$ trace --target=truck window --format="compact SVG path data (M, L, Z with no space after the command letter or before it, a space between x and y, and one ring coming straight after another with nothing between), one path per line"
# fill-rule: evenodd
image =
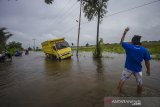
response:
M57 49L61 49L69 47L69 46L68 42L65 41L63 42L56 43L56 47Z

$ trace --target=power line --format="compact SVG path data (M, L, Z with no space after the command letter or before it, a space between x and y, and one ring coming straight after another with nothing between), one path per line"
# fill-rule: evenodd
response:
M139 8L152 4L160 1L160 0L155 0L157 1L154 1L147 3L134 7L128 9L122 10L118 12L113 13L109 15L105 16L105 18L113 16L119 14L133 10ZM82 26L84 24L91 23L89 21L87 22L82 23ZM95 21L94 19L93 21Z
M63 19L66 14L68 14L72 8L77 4L77 1L73 3L69 9L62 13L65 13L61 17L60 19ZM61 20L57 22L58 24L62 22L60 22ZM58 22L59 22L59 23Z
M34 52L35 50L35 43L36 39L32 39L34 42Z
M71 11L68 11L68 13L67 12L63 16L68 17L72 13L72 10L75 11L75 9L72 9L77 4L77 2L74 4L71 7L70 9ZM67 18L65 18L64 20L61 20L57 22L59 24L65 21L65 20L67 20ZM62 17L62 19L64 18ZM71 9L72 9L72 10Z
M64 12L63 16L65 16L67 12L71 12L69 11L77 4L77 0L76 2L74 2L70 8L66 11ZM60 24L66 20L66 17L64 20L60 20L55 23ZM61 18L63 18L62 16ZM67 13L67 15L68 15L68 14Z
M68 10L64 12L64 14L68 13L66 12L69 11L74 7L77 2L78 1L74 2ZM60 20L60 21L55 22L59 24L63 22L63 21ZM42 31L44 32L48 30L49 29L45 29L45 30ZM70 0L67 2L69 3ZM64 6L63 10L65 8ZM53 23L52 21L51 24ZM64 16L64 15L63 14L63 16ZM61 16L61 18L62 18L62 17Z
M78 26L79 25L75 25L73 26L62 34L62 35L66 34Z
M67 4L72 0L68 0L68 2L66 2L66 3L62 9L59 10L62 11L67 7ZM59 16L59 12L56 13L58 14L56 14L54 19L55 19Z
M112 14L105 16L106 18L119 14L133 10L139 8L152 4L160 1L160 0L155 0L157 1L154 1L147 3L134 7L128 9L122 10L118 12L116 12ZM80 25L83 25L91 22L89 20L88 22L84 22ZM75 26L72 27L72 28L66 31L67 33L72 30ZM95 21L94 19L93 21ZM63 32L63 34L64 34L64 33Z
M155 0L157 1L154 1L147 3L134 7L124 10L117 12L114 13L107 16L104 17L109 17L115 15L129 11L139 8L152 4L160 1L160 0Z

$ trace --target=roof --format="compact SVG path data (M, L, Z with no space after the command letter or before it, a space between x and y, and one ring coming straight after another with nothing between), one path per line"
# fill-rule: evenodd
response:
M48 42L53 42L63 40L66 38L62 37L64 38L60 38L49 40L43 42L40 44L44 44Z

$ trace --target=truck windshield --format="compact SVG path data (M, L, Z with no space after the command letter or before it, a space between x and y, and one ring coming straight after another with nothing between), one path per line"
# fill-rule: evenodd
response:
M56 43L56 47L57 49L61 49L69 47L69 46L68 42L65 41L63 42Z

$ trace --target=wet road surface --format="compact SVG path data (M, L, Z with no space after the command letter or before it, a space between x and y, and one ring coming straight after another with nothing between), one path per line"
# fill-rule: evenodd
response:
M103 107L104 101L103 103L104 97L111 96L128 96L126 97L135 96L140 96L136 92L136 81L132 75L131 79L125 84L124 88L125 94L119 94L116 89L117 83L119 80L123 67L125 59L125 55L113 54L110 53L104 54L104 57L100 59L96 59L92 58L92 53L87 52L81 52L78 59L75 55L71 59L60 61L56 61L49 59L45 58L45 55L41 52L32 52L27 56L23 55L22 57L14 57L12 62L8 62L4 64L0 62L0 107ZM143 74L143 81L145 90L141 96L156 97L160 97L160 84L159 86L160 78L160 61L151 60L151 77L146 76L144 67Z

